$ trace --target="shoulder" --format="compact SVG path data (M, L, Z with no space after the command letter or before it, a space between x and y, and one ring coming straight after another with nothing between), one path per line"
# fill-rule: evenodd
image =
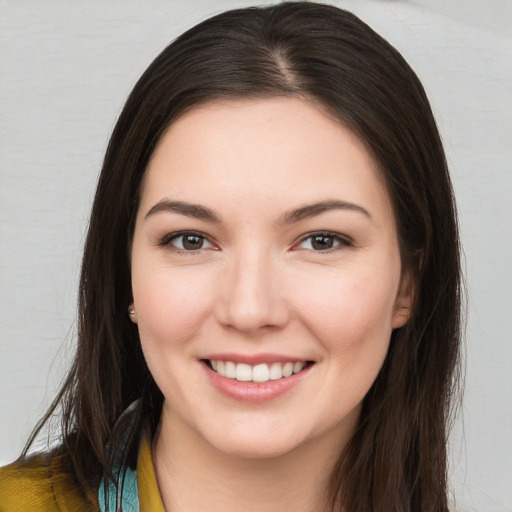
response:
M63 456L54 454L38 454L0 468L0 512L86 512L98 510L93 500L80 489L74 478L69 464Z

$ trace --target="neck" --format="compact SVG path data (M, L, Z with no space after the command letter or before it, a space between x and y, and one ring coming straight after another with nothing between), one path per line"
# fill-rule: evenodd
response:
M203 511L214 509L226 512L243 510L247 512L319 512L328 510L326 497L329 480L343 445L336 439L337 449L333 449L333 440L322 440L317 443L313 442L277 457L267 458L247 458L228 455L217 450L176 418L170 418L164 406L161 423L155 438L153 453L156 474L163 502L166 509L173 512Z

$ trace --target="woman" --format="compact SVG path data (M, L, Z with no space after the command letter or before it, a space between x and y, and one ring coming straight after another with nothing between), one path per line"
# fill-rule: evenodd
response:
M353 15L327 5L288 2L278 6L227 11L196 26L172 43L148 68L132 91L112 135L96 192L84 254L80 286L78 347L75 360L61 391L29 443L53 413L62 406L62 445L52 453L23 458L1 471L2 510L212 510L447 511L446 441L451 399L455 390L459 347L460 275L456 213L445 158L433 116L420 82L396 50Z

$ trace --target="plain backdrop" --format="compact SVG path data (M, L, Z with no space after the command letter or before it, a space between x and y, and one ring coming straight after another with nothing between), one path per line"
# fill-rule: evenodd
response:
M95 183L109 136L124 101L139 75L164 46L185 29L220 10L253 4L242 0L91 0L82 3L65 0L0 0L0 464L16 458L31 428L54 396L73 351L75 308L80 256ZM467 362L466 389L462 417L457 423L451 439L451 471L457 511L512 512L512 47L512 0L421 0L403 1L337 0L330 3L354 11L400 50L421 78L430 97L445 145L458 201L469 291L466 358Z

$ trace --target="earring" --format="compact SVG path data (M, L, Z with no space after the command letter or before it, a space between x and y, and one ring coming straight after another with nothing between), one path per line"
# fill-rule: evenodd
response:
M129 307L128 310L128 314L130 318L131 319L133 320L135 313L135 309L133 307Z

